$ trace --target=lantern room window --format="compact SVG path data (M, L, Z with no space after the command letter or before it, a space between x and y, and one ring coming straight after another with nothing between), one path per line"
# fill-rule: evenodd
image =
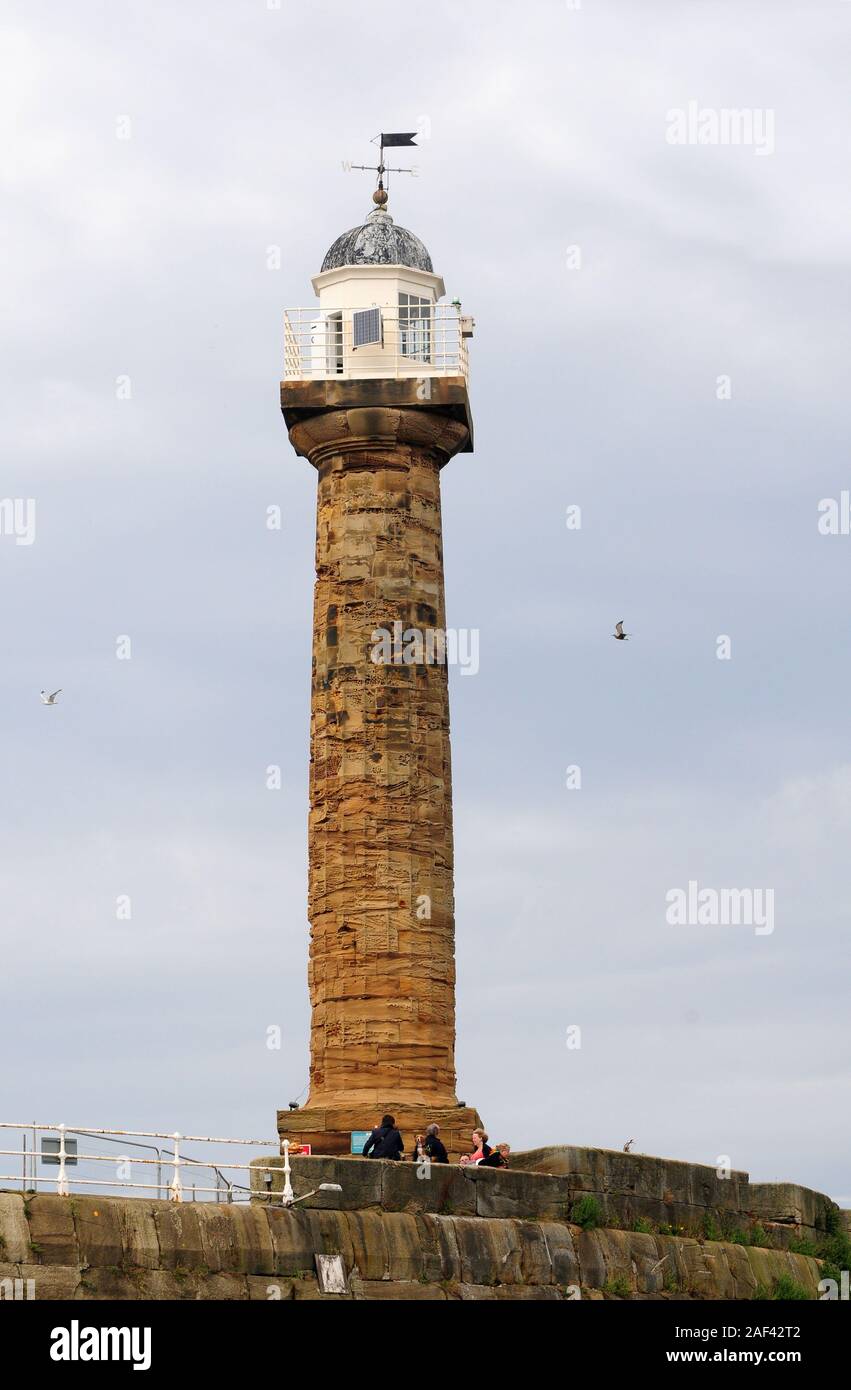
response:
M429 362L431 358L431 300L408 293L399 292L399 338L401 355L422 362Z

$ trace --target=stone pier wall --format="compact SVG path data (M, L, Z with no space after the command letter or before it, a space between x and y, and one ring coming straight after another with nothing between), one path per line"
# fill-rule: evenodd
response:
M723 1179L714 1167L648 1155L560 1144L512 1155L512 1170L559 1178L567 1201L573 1202L586 1195L596 1199L605 1222L629 1227L641 1217L654 1225L692 1233L707 1223L727 1233L732 1227L747 1228L760 1223L776 1244L803 1239L816 1241L828 1231L830 1221L839 1215L839 1207L826 1195L793 1183L751 1183L747 1172L735 1170Z
M249 1205L179 1204L145 1199L0 1193L0 1298L32 1296L41 1300L452 1300L563 1300L613 1298L734 1299L755 1297L785 1276L815 1299L820 1275L818 1261L787 1252L612 1230L584 1231L560 1219L528 1219L505 1215L442 1214L420 1210L285 1208L258 1202ZM316 1278L315 1255L340 1254L346 1277L346 1294L322 1295ZM500 1174L465 1183L468 1200L496 1213L502 1206ZM449 1184L459 1201L465 1180L454 1173ZM399 1166L362 1163L368 1169ZM401 1186L394 1200L405 1201Z

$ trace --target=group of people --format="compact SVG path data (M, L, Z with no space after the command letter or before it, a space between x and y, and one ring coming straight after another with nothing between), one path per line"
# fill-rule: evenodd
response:
M405 1148L404 1142L393 1116L385 1113L380 1124L373 1129L362 1151L364 1156L397 1160L402 1159ZM471 1135L472 1147L471 1152L460 1157L460 1166L475 1165L479 1166L503 1168L509 1165L510 1145L501 1142L494 1147L489 1146L487 1133L477 1128ZM428 1161L448 1165L449 1159L446 1148L440 1138L440 1127L436 1122L428 1125L424 1133L416 1135L411 1158L414 1162Z

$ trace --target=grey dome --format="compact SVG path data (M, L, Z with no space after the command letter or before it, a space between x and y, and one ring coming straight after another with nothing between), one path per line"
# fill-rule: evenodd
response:
M410 231L394 224L392 217L384 209L378 209L367 216L363 224L346 232L336 239L326 254L321 267L321 272L345 266L358 265L401 265L433 273L432 261L424 244Z

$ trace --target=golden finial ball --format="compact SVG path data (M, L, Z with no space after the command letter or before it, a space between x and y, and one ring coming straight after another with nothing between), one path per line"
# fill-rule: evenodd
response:
M379 207L383 207L388 201L388 193L383 188L379 188L372 195L373 200Z

